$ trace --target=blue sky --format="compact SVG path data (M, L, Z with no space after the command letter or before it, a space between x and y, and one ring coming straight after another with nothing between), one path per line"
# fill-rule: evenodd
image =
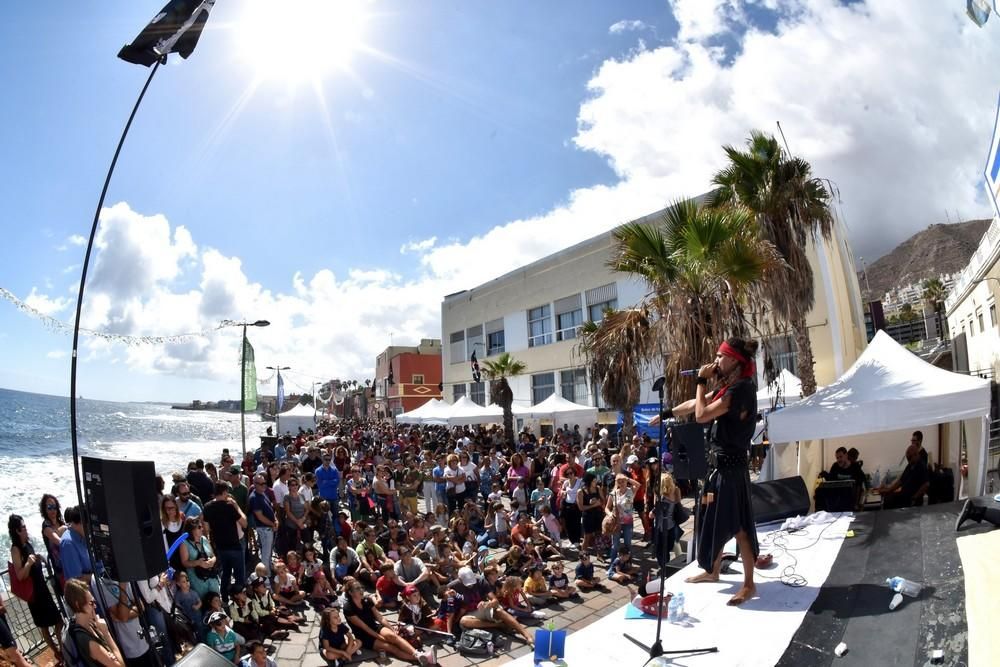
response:
M313 378L371 376L375 354L389 343L440 335L437 320L441 298L687 195L699 194L721 161L719 146L781 119L793 148L838 182L856 249L875 257L909 234L957 209L967 218L986 209L976 181L987 146L996 86L988 73L1000 39L969 27L957 9L919 2L904 13L885 0L859 3L783 0L732 3L725 0L506 2L501 3L361 1L366 18L359 47L342 70L329 71L314 86L289 75L257 81L261 72L242 56L246 15L264 2L219 0L197 50L188 62L175 57L156 76L124 149L107 201L109 211L83 319L93 328L135 335L206 330L223 317L267 317L275 324L254 334L261 362L292 365L290 380L306 387ZM108 0L81 14L78 2L16 3L0 27L3 147L0 176L6 250L0 285L60 320L70 321L83 248L70 237L86 234L113 146L147 71L114 56L156 12L161 2ZM132 348L89 342L82 349L81 392L95 398L186 400L231 397L236 393L236 342L231 331L177 346ZM0 386L66 394L70 340L2 301L0 308ZM883 222L874 180L928 155L937 163L894 180L903 222Z

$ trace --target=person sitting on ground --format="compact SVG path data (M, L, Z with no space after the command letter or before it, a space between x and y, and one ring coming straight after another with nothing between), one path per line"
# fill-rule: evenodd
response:
M548 589L551 596L557 599L566 599L577 595L577 591L575 587L569 584L568 576L565 574L564 567L562 562L556 562L551 565L552 572L548 578Z
M245 586L234 584L229 588L229 615L232 620L232 628L248 642L263 639L259 625L252 615L252 610Z
M177 571L174 576L175 590L173 595L174 603L184 616L191 624L198 638L204 637L206 629L203 622L203 616L201 612L202 606L201 596L191 588L189 577L185 571Z
M386 609L397 609L399 602L399 595L404 585L399 579L394 570L395 565L391 562L387 561L382 564L379 569L380 574L375 586L376 591L375 596L376 607L381 610Z
M232 663L239 664L241 648L236 632L227 625L227 615L220 611L216 611L209 616L208 621L209 630L206 640L207 645Z
M434 627L438 630L454 637L455 634L454 629L457 621L461 616L462 609L464 602L464 597L452 588L448 588L442 593L442 598L435 616Z
M306 597L305 592L301 591L295 578L288 570L287 564L280 561L275 564L275 574L273 581L274 599L280 604L288 607L301 605L304 601Z
M459 581L452 584L465 595L466 610L459 623L461 629L501 629L519 634L530 647L534 645L533 637L518 620L503 608L498 596L499 571L495 565L489 565L484 568L482 577L477 576L470 568L462 568L459 572Z
M340 608L332 607L323 612L319 639L322 657L333 667L339 667L353 660L356 656L361 654L362 643L356 638L348 624L343 620Z
M615 581L620 584L626 585L634 582L638 568L632 563L630 551L625 545L618 548L617 556L611 563L608 570L608 578Z
M346 593L347 597L343 613L364 648L390 654L394 657L426 665L430 664L430 654L417 651L393 630L375 607L374 601L365 596L363 586L356 581L348 585Z
M529 600L533 606L541 606L546 604L552 600L554 596L550 592L544 569L540 566L535 566L531 571L529 576L524 583L524 591L527 595Z
M522 513L518 518L517 524L511 534L513 545L520 546L525 553L540 561L547 559L562 559L562 554L555 546L552 539L548 536L535 529L527 513Z
M582 590L592 590L600 586L599 580L589 554L585 551L581 551L579 557L579 562L575 569L575 581L578 588Z
M919 449L915 444L911 444L906 451L906 456L908 464L898 479L888 486L884 485L880 486L878 490L883 500L883 509L891 509L921 505L929 484L929 471L919 454Z
M317 609L322 610L334 602L337 596L336 591L331 584L324 571L320 569L312 579L312 589L310 593L310 601Z
M534 609L528 597L523 590L523 581L520 577L511 575L506 577L502 584L498 598L504 609L515 618L539 618L543 616Z
M418 588L412 584L408 584L404 588L398 616L398 620L401 625L413 626L417 628L416 632L420 632L419 628L429 628L433 625L435 618L435 611L422 597Z
M277 667L277 662L268 657L266 648L263 643L254 641L247 645L247 649L248 653L240 663L241 667Z
M420 590L421 594L429 603L433 603L437 587L432 574L423 561L415 556L409 547L400 547L400 559L394 566L394 571L398 581L397 585L401 587L408 585L414 585Z
M250 600L253 617L261 627L262 634L269 637L276 632L288 630L300 633L299 624L303 619L291 613L286 609L278 606L266 585L266 579L253 575L250 579L250 586L252 593Z

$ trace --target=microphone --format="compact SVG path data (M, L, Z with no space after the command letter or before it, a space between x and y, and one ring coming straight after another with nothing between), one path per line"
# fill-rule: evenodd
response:
M694 368L696 369L684 369L679 371L679 375L683 377L690 377L698 375L700 369Z

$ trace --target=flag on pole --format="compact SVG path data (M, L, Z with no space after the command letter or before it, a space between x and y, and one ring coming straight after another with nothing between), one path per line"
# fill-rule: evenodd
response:
M191 55L197 44L215 0L170 0L132 42L121 49L117 57L131 63L150 66L168 54L175 52L185 59Z
M967 0L967 16L979 27L983 27L989 18L991 9L986 0Z
M255 365L254 358L254 351L246 336L243 340L244 348L243 382L244 388L244 398L243 411L256 411L258 403L257 386Z
M277 372L277 396L276 400L277 412L281 412L283 407L285 396L283 379L280 373L280 369Z
M393 370L391 360L389 361L388 382L389 386L395 385Z
M471 357L471 362L472 378L475 383L481 382L481 371L478 362L475 349L473 351Z

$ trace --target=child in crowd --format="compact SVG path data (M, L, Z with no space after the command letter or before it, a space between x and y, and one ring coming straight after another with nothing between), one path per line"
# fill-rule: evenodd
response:
M174 594L174 602L191 624L198 638L204 638L206 630L201 612L202 606L202 601L199 595L191 589L190 581L186 572L182 570L175 573L175 580L176 590Z
M453 629L460 615L462 604L464 597L453 589L449 588L443 594L440 605L438 609L434 623L435 628L450 635L454 635Z
M232 620L232 626L234 630L248 641L260 640L264 638L260 632L260 628L252 614L252 610L245 587L233 583L229 590L230 603L229 608L229 615ZM287 638L287 633L276 632L274 636L268 637L272 639Z
M576 588L569 584L569 580L564 570L563 562L554 562L551 566L552 572L548 578L549 592L555 599L566 599L575 596L577 592Z
M617 556L611 563L608 570L608 578L624 585L634 583L636 574L638 569L631 561L630 549L624 545L619 547Z
M284 563L288 573L288 574L294 577L296 584L301 587L302 586L303 568L301 559L297 551L293 550L290 550L286 553Z
M404 587L398 618L400 624L417 626L426 628L431 626L434 622L435 612L423 598L418 588L410 583Z
M523 588L529 602L534 606L540 606L545 604L551 600L553 596L549 593L549 586L546 580L544 570L541 566L536 565L531 569L530 574L524 584Z
M552 512L551 508L547 505L542 505L540 509L540 518L537 524L552 541L556 545L561 544L562 537L560 524L558 519Z
M488 505L492 507L498 503L502 504L503 497L501 485L499 481L492 482L492 489L487 498Z
M575 579L577 587L581 590L592 590L598 587L599 583L590 555L586 552L581 550L579 557L580 561L575 570Z
M379 569L380 575L375 585L376 591L376 608L380 609L397 609L399 602L399 595L402 585L394 570L394 565L390 562L384 562Z
M221 612L225 615L222 599L220 594L214 591L208 591L202 598L202 602L201 613L207 629L210 629L210 624L207 619L213 614L217 612Z
M267 567L262 563L258 563L255 567L253 575L263 580L267 589L271 592L272 587Z
M498 544L503 547L511 545L510 529L511 521L509 513L506 511L502 503L496 502L491 507L493 514L493 526Z
M279 561L275 566L275 575L273 580L274 592L274 599L282 605L289 606L297 606L302 604L305 599L306 594L298 588L298 584L295 577L289 572L286 564Z
M507 576L502 585L498 597L503 608L515 618L544 618L544 613L534 610L523 589L523 580L517 576Z
M226 614L220 611L215 611L208 618L209 629L206 640L207 645L235 665L239 662L241 648L238 636L233 629L228 626Z
M332 607L323 612L320 635L319 637L322 656L332 667L339 667L361 654L361 643L354 635L349 626L342 618L340 608Z
M336 557L336 563L334 569L334 573L336 581L342 584L344 580L349 574L349 560L347 552L340 552Z
M285 609L278 606L266 585L266 580L255 576L251 580L252 595L250 599L252 614L255 620L260 624L262 632L266 637L279 630L292 630L299 633L299 623L302 619L290 613Z
M315 547L311 545L307 545L304 550L303 556L301 577L299 583L301 590L311 594L313 590L314 580L317 573L323 571L323 561L317 554Z
M435 512L434 523L445 529L449 528L449 517L447 504L440 504L435 507Z
M337 596L335 590L331 585L323 570L319 570L312 578L312 590L310 596L310 600L319 610L323 610L328 606L333 603Z

